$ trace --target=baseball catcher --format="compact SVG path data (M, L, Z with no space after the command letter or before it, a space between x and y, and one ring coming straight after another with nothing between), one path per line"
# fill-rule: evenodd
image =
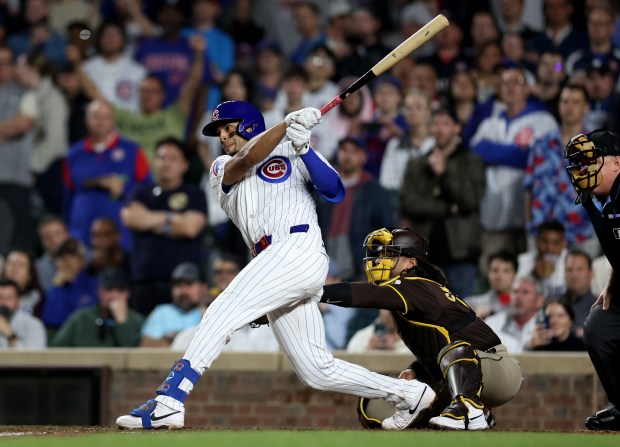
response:
M407 380L416 379L429 385L437 393L438 399L432 409L427 412L427 417L416 420L416 427L430 426L435 428L461 430L484 430L492 428L494 420L490 410L507 402L518 393L522 380L522 372L518 361L508 353L498 337L474 312L466 303L452 293L441 270L427 260L428 241L407 228L391 229L382 228L369 234L364 243L366 254L364 261L368 282L341 283L325 286L321 301L344 307L390 309L400 337L415 356L416 360L400 374L399 378ZM361 424L368 428L378 428L394 411L377 400L361 399L357 402Z

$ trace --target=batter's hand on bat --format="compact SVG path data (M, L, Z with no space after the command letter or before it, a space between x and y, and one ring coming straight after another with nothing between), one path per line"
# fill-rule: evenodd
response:
M285 122L289 127L292 122L298 123L304 126L306 129L311 130L314 126L320 122L321 117L321 113L319 109L308 107L288 114L285 118Z
M309 148L309 144L311 135L311 131L305 127L301 124L296 122L292 122L286 129L286 135L288 139L292 142L294 148L298 155L302 155L308 152Z

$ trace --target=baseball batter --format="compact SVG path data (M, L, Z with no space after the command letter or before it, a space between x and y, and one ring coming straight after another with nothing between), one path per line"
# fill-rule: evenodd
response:
M309 146L312 128L320 121L320 110L308 108L289 114L284 121L265 131L264 121L260 111L250 104L242 101L229 101L218 105L203 132L206 136L218 136L225 154L214 161L210 171L211 183L224 210L242 232L245 241L256 257L208 308L184 357L176 362L153 400L149 400L128 414L117 419L117 425L125 428L184 427L184 402L197 381L219 355L236 330L266 314L276 338L302 381L313 388L347 393L369 398L383 398L394 406L396 414L382 423L385 429L401 430L414 423L434 402L436 395L431 387L416 380L406 381L376 374L360 366L335 359L326 346L323 322L318 306L328 268L328 259L322 242L313 200L308 187L313 187L328 200L339 203L344 197L344 188L335 170ZM285 134L290 141L280 143Z

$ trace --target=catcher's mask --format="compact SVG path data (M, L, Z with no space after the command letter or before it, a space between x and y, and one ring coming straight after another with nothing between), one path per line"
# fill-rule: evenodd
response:
M601 180L601 170L604 164L604 159L606 155L620 155L620 139L615 133L608 131L600 130L596 130L588 134L580 134L575 136L566 144L564 158L568 159L568 167L566 168L572 183L578 193L575 203L580 203L588 198L592 190L600 184Z
M397 258L401 257L407 257L411 258L421 256L426 256L428 251L428 241L424 238L416 234L407 228L400 228L394 229L382 228L382 229L374 231L367 236L364 242L366 253L364 260L365 271L367 276L368 282L375 283L380 283L390 279L390 275L397 262Z

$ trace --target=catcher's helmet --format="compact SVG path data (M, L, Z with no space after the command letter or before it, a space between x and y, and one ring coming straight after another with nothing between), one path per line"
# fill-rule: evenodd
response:
M395 258L402 257L412 257L427 256L428 252L428 240L407 228L398 228L394 229L382 228L382 229L374 231L367 236L364 242L366 253L364 260L365 270L368 281L372 283L379 283L390 279L390 273L396 264Z
M564 156L568 161L567 171L574 186L578 193L576 203L583 202L590 194L592 189L599 185L601 181L601 175L600 171L604 164L604 157L607 155L620 156L620 137L616 134L612 132L598 129L588 134L579 134L572 138L566 145Z
M248 140L261 133L266 130L263 116L258 108L248 102L242 101L227 101L219 104L213 111L212 116L212 121L204 127L202 133L206 136L218 136L217 131L218 127L226 123L235 122L239 122L239 126L237 133Z

